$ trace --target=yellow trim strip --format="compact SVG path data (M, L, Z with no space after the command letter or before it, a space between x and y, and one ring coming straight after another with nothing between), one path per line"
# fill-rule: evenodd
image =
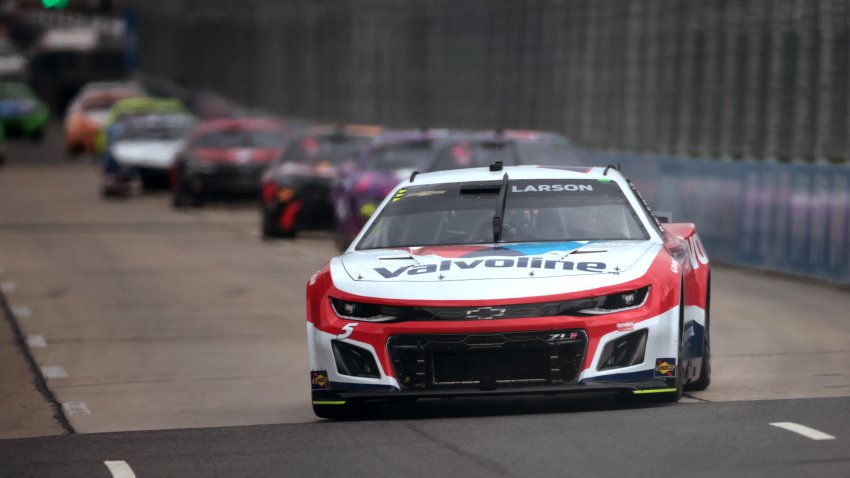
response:
M678 388L662 388L658 389L654 389L634 390L633 393L636 394L642 394L659 393L663 393L676 392Z
M343 401L318 401L314 400L312 403L315 405L343 405L347 402Z

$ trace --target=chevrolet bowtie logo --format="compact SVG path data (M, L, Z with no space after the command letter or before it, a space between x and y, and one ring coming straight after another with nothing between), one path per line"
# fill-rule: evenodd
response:
M506 309L493 308L489 307L482 307L480 308L467 310L465 316L466 319L491 319L501 317L503 317L506 311Z

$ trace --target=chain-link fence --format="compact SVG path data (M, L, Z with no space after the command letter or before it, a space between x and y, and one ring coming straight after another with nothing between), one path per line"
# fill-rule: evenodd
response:
M137 0L140 40L140 68L147 73L175 78L192 86L213 88L241 101L284 114L323 120L389 124L394 126L501 127L560 130L583 145L614 150L712 156L844 161L850 157L849 119L850 4L845 0L164 0Z

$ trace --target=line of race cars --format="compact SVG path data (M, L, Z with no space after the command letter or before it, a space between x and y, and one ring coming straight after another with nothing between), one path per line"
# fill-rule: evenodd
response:
M500 160L507 165L569 162L581 154L563 135L532 131L469 131L440 129L394 130L372 125L348 125L296 128L281 120L235 110L199 118L178 99L153 97L135 82L103 82L86 85L71 102L65 117L65 145L68 154L90 153L98 157L102 170L101 194L105 197L128 197L150 188L171 188L174 208L203 207L208 201L235 198L258 198L261 210L260 228L263 238L291 238L304 229L333 230L340 251L346 248L384 197L402 179L413 173L481 166Z
M153 98L131 84L100 84L87 87L72 104L65 126L68 152L89 151L100 155L105 197L135 195L150 187L171 187L174 208L198 208L213 200L241 197L259 199L262 238L291 238L304 229L333 230L340 254L309 279L307 286L307 329L313 411L320 417L341 419L357 414L364 403L450 397L607 392L676 402L686 389L701 390L710 385L710 272L708 258L693 224L669 224L654 213L618 167L587 167L581 152L560 134L532 131L394 130L370 124L299 128L278 119L241 113L197 118L178 100Z

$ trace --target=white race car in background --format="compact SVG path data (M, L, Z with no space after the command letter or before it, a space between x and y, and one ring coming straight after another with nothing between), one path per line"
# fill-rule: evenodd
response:
M181 113L170 113L166 114L151 114L133 115L123 118L111 128L104 160L104 183L103 190L106 195L138 191L143 187L168 187L171 170L176 158L185 146L189 136L198 123L194 116Z

